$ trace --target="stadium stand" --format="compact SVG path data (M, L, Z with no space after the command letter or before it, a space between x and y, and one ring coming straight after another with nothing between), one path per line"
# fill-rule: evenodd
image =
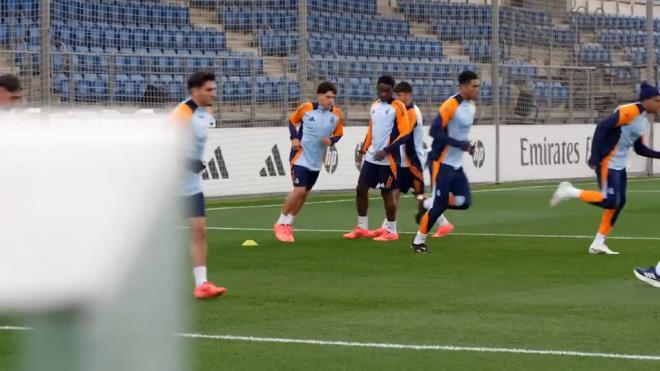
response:
M517 7L506 1L500 7L499 46L492 46L491 5L428 0L399 0L395 3L372 0L339 0L330 8L321 0L307 0L307 34L301 36L299 0L153 1L51 0L50 31L50 67L52 90L55 99L68 103L101 103L142 104L148 94L157 101L176 102L185 96L185 76L196 69L211 69L219 75L220 100L229 106L225 111L235 110L237 119L248 117L258 121L254 114L259 105L291 107L321 79L331 79L346 89L342 104L356 105L355 110L374 99L374 81L378 75L387 73L413 82L426 112L457 88L454 81L457 73L471 68L483 76L482 109L487 120L494 102L491 82L493 53L498 52L502 111L511 113L519 95L528 92L534 97L530 103L548 111L546 119L551 120L566 110L588 112L606 87L620 99L634 94L634 80L641 78L640 67L646 63L646 18L637 16L569 12L538 0L533 7ZM10 69L27 76L40 74L42 60L39 0L0 0L0 47ZM654 25L657 60L660 55L660 20L654 19ZM307 50L306 65L299 64L301 50Z

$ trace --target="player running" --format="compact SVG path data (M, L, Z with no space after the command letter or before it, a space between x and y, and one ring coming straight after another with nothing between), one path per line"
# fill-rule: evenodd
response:
M190 252L193 268L193 274L195 282L194 296L200 299L210 298L223 295L228 291L224 287L216 286L207 280L207 247L205 201L203 193L201 172L205 169L203 159L208 133L208 128L215 125L215 120L207 108L212 106L216 97L217 91L216 79L214 74L210 72L196 72L190 76L187 83L190 97L178 105L172 113L173 120L185 131L189 141L185 154L186 168L181 187L181 194L184 198L186 215L189 219L190 235Z
M292 226L295 217L300 211L309 193L316 182L320 172L325 149L339 141L343 134L342 111L333 105L337 92L335 85L329 82L322 82L317 89L317 102L307 102L299 106L297 110L291 115L289 122L290 138L292 142L290 160L293 189L288 195L282 208L280 216L274 226L275 237L282 242L294 242Z
M418 203L418 211L415 215L415 220L418 225L422 215L432 206L432 198L424 198L424 184L423 169L426 163L426 156L423 141L424 136L423 119L421 111L417 105L413 103L413 88L408 82L402 82L395 86L394 91L397 95L397 99L403 102L406 106L408 114L408 118L411 125L411 134L407 137L405 142L401 147L401 152L398 181L398 190L395 190L395 197L397 201L397 207L400 208L400 192L407 194L410 189L412 189ZM439 227L438 230L432 237L443 237L451 232L455 228L442 214L438 220ZM385 227L388 219L385 219L383 225ZM431 179L431 185L433 190L433 179Z
M470 129L473 123L476 111L475 101L479 94L480 82L476 73L469 71L464 71L459 76L460 92L446 100L440 107L438 115L431 124L430 133L434 140L429 154L435 186L432 207L421 217L419 229L414 240L411 245L412 250L417 253L427 253L426 238L428 233L441 215L448 209L466 210L471 206L471 197L468 180L463 169L463 156L465 152L474 153L474 147L468 139Z
M647 268L643 268L639 267L635 268L633 272L636 277L640 280L647 283L653 287L660 288L660 262L656 266L652 266Z
M403 144L411 129L408 118L407 109L401 101L394 99L393 92L395 81L391 76L381 76L378 80L377 90L379 99L372 104L370 111L370 121L365 140L357 160L359 164L364 157L356 189L356 203L358 215L358 222L354 230L342 236L347 239L372 238L377 241L399 240L396 224L397 203L393 190L397 189L397 158L399 154L399 146ZM370 188L380 189L384 203L387 220L386 225L373 231L369 231L367 214L369 201L368 196Z
M639 102L619 106L612 115L602 121L597 125L592 142L591 153L588 163L596 172L597 181L600 187L599 191L584 190L576 188L569 181L560 183L550 202L552 208L565 199L578 198L582 201L605 209L602 217L600 226L596 235L588 250L591 255L602 254L615 255L619 253L609 249L605 242L606 238L615 224L626 202L627 177L626 164L629 150L632 146L638 155L651 158L660 158L660 152L655 151L645 145L644 136L648 126L647 112L653 114L660 111L660 94L657 88L643 83L640 90Z

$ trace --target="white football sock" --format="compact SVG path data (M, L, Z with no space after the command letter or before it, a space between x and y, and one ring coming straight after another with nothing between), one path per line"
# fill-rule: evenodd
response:
M287 221L289 220L288 215L285 215L281 213L279 218L277 222L277 224L288 224Z
M582 191L582 190L575 187L571 185L568 189L567 187L567 194L572 198L579 198Z
M422 233L418 231L415 238L413 242L415 244L420 244L425 243L427 235Z
M443 213L438 219L438 221L437 221L439 226L445 226L450 224L450 223L446 217L445 217Z
M660 261L656 267L656 274L660 275Z
M397 230L396 221L387 221L385 228L391 233L397 234Z
M433 198L428 198L424 200L423 204L424 208L428 210L429 209L432 207L433 203Z
M357 220L358 226L359 227L363 229L368 229L368 216L358 216Z
M597 233L593 241L593 244L603 244L605 243L606 235L605 235L598 233Z
M388 224L388 222L387 218L385 218L381 226L383 228L387 228Z
M286 223L292 225L294 221L295 217L293 214L289 213L287 216L288 220L287 218L288 223Z
M207 270L206 266L199 266L193 268L193 273L195 281L195 286L197 287L206 282L207 282Z

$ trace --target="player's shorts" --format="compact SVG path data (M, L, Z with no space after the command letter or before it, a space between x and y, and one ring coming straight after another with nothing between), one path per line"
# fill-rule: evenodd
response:
M312 189L316 182L321 171L314 171L302 166L297 165L293 165L291 171L292 182L294 187L304 187L308 190Z
M409 167L399 167L397 177L397 181L400 192L407 194L410 189L412 189L414 194L418 195L424 193L424 183L423 178L419 178L424 174L416 169L412 169ZM416 171L417 175L414 175Z
M626 203L627 181L627 173L626 169L618 170L610 169L605 166L599 166L596 170L597 180L600 189L604 197L604 201L594 204L606 209L616 209Z
M397 188L398 186L396 174L394 173L389 165L382 165L374 164L364 160L360 173L358 181L358 185L366 186L373 188L384 190L391 190Z
M196 217L206 217L205 208L205 201L204 194L201 192L192 195L183 197L184 201L184 216L189 218Z
M471 204L471 194L468 180L462 168L456 169L449 165L444 164L440 164L436 175L433 202L433 208L450 209L458 209L463 210L469 208Z

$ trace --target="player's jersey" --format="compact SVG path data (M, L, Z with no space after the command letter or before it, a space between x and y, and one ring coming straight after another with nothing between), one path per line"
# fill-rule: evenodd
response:
M402 144L405 137L409 134L411 129L405 105L399 100L393 99L387 102L379 100L373 103L370 110L370 121L362 151L366 153L365 161L379 165L388 165L392 167L396 166L395 160L392 154L393 150ZM381 150L386 151L388 155L383 160L377 160L374 155Z
M614 114L599 123L594 134L592 145L591 157L589 163L593 165L599 164L602 166L606 166L610 169L620 170L625 169L627 161L627 156L629 151L644 134L647 130L648 120L641 104L637 103L618 106Z
M623 170L626 166L628 153L636 141L642 137L646 131L648 124L648 122L645 111L632 120L630 124L621 127L621 136L612 157L609 162L608 166L610 169Z
M290 159L291 165L295 165L302 166L313 171L320 171L322 163L322 158L325 150L325 146L321 139L330 137L332 145L340 139L343 134L343 126L342 113L340 109L336 107L332 107L328 109L324 109L317 103L308 102L299 106L297 110L292 114L289 121L290 137L292 140L296 138L300 139L301 143L301 149L297 151L292 151Z
M470 129L473 123L476 112L476 107L475 102L463 99L460 94L456 94L445 101L439 108L439 116L441 127L436 130L443 130L451 141L456 141L463 142L468 140ZM439 160L441 164L445 164L456 169L463 167L464 149L452 145L447 141L442 141L434 136L434 140L431 153L429 155L432 160Z
M188 143L185 149L185 156L187 160L196 160L203 161L208 133L208 128L215 125L215 120L211 113L204 107L200 107L190 98L178 105L172 113L172 117L175 122L186 128L188 136ZM196 173L186 168L181 184L181 195L188 196L203 192L201 173Z
M411 134L406 138L405 143L400 147L401 161L401 167L410 167L412 162L412 166L416 167L421 170L423 166L425 154L423 140L424 136L423 121L422 114L418 106L413 103L405 108L407 108L409 122L412 128Z

